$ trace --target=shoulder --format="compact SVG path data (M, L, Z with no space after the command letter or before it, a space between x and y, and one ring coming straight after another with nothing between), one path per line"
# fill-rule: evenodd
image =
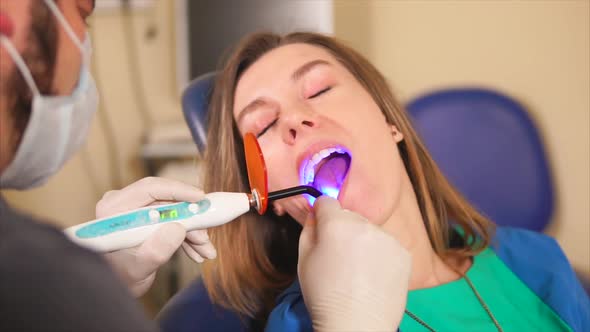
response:
M277 305L270 314L265 331L270 332L278 331L293 332L313 331L310 317L305 305L299 282L296 280L293 284L282 293L277 299Z
M497 227L494 239L492 240L491 247L502 261L518 274L532 272L532 270L549 272L567 276L573 271L565 255L556 240L551 237L544 234L522 229L507 227Z
M13 211L3 205L1 213L2 217L0 224L0 269L10 268L12 274L24 272L31 268L38 269L42 267L49 270L53 266L68 267L74 264L100 265L104 264L101 257L90 251L76 245L67 238L62 231L53 226L35 219L27 215ZM13 264L19 261L25 261L32 258L36 264Z
M32 255L44 257L53 255L56 251L61 252L69 253L78 251L75 245L69 241L59 229L23 213L18 212L9 208L4 202L0 202L0 239L0 262L5 263L10 262L14 255L15 250L19 251L19 255Z
M497 227L495 235L491 246L496 252L504 250L505 251L510 251L516 248L522 249L523 248L530 248L535 250L544 249L556 253L561 251L555 239L547 235L540 233L524 229L509 227Z
M1 299L12 305L0 311L0 330L14 330L41 331L50 326L56 330L96 331L100 330L119 331L153 331L155 327L147 318L136 301L113 273L102 257L69 241L61 231L49 225L38 222L32 218L12 211L5 206L0 206L0 275L2 279L0 286Z
M590 302L587 294L581 285L568 260L556 240L546 235L526 230L506 227L499 227L491 246L498 256L509 269L576 331L590 329Z

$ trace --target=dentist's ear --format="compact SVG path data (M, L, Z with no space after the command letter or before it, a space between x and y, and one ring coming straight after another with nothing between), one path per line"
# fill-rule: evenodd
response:
M396 142L397 143L398 143L404 139L403 133L394 125L390 125L391 132L393 137Z
M10 37L11 37L14 31L14 25L11 18L5 13L0 11L0 34L5 36L9 38Z

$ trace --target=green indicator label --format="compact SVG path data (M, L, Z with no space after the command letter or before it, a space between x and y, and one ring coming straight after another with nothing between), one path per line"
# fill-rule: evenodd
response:
M189 207L191 203L184 202L164 207L159 207L155 206L149 209L140 210L105 219L81 228L76 231L76 236L83 238L92 238L106 235L135 228L173 221L181 221L186 220L192 217L196 214L201 214L205 212L210 208L211 204L207 198L195 203L199 208L195 211L191 211ZM149 215L149 211L154 209L158 211L160 215L159 219L152 220Z
M168 210L161 210L160 213L160 219L164 221L165 220L174 219L178 218L179 215L178 210L174 209L170 209Z

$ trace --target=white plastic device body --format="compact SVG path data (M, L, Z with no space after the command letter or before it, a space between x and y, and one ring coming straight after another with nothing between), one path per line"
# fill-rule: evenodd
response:
M75 243L99 252L108 252L133 247L140 244L162 224L172 222L180 224L188 231L199 229L205 229L222 225L231 221L250 210L250 203L248 194L242 193L216 192L205 195L201 201L193 203L184 202L162 205L149 206L104 218L94 220L65 229L65 233Z

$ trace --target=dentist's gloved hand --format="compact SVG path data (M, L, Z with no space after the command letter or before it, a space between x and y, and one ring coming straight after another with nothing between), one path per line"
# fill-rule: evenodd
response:
M408 252L391 236L356 213L342 209L338 201L326 196L319 197L314 205L315 219L308 219L301 234L299 248L298 274L305 303L312 319L314 331L318 332L333 331L396 331L402 317L406 302L411 265L411 258Z
M199 263L203 262L205 258L212 259L216 257L216 251L209 239L206 230L197 230L188 232L180 225L176 223L168 223L161 226L139 246L105 254L106 259L110 262L116 272L126 283L134 295L141 296L150 288L155 278L157 269L168 260L181 245L190 258ZM149 177L140 180L120 190L108 191L96 205L96 218L102 218L130 210L152 205L173 203L179 201L195 202L203 198L204 194L202 190L181 182L169 179L153 177Z

